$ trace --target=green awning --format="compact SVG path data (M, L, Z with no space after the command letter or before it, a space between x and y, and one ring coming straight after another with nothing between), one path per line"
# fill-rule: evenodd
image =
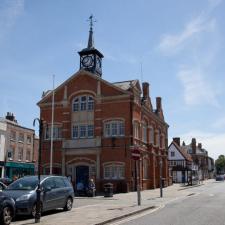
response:
M29 169L34 169L35 167L36 166L32 163L21 163L11 162L7 162L6 165L6 167L20 168Z

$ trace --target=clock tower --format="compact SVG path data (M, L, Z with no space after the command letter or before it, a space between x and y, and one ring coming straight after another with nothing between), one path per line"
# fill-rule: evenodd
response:
M89 18L90 24L89 36L87 48L84 49L79 52L78 52L80 56L80 69L83 69L91 72L101 77L102 75L102 58L104 57L103 54L94 47L93 30L93 22L96 22L94 21L93 20L93 16L92 14Z

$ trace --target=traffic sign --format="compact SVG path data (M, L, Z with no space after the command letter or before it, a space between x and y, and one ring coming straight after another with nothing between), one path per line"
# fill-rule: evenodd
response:
M139 160L141 155L140 150L138 148L134 148L133 150L132 148L132 159L135 160Z

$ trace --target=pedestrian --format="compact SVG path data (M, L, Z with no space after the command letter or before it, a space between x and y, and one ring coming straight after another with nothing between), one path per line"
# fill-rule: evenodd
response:
M89 196L94 197L95 195L96 190L94 180L93 179L89 179L88 183L87 194Z

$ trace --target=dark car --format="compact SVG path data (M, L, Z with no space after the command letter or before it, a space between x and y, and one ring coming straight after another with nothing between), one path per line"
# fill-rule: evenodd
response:
M224 177L225 177L224 175L216 175L216 179L215 177L216 181L224 181Z
M68 211L72 209L74 196L74 191L72 186L67 177L59 176L41 176L41 211L43 212L54 209L61 208ZM30 215L35 216L36 210L36 206L37 198L36 193L38 182L38 176L26 176L15 181L6 188L3 192L15 200L16 208L16 215Z
M4 183L0 182L0 191L4 191L3 190L7 188L5 187L7 187Z
M13 182L13 180L9 178L0 178L0 182L1 182L6 185L7 185L7 186Z
M2 192L0 192L0 224L3 225L9 225L11 222L15 214L15 203L13 199L7 196Z

